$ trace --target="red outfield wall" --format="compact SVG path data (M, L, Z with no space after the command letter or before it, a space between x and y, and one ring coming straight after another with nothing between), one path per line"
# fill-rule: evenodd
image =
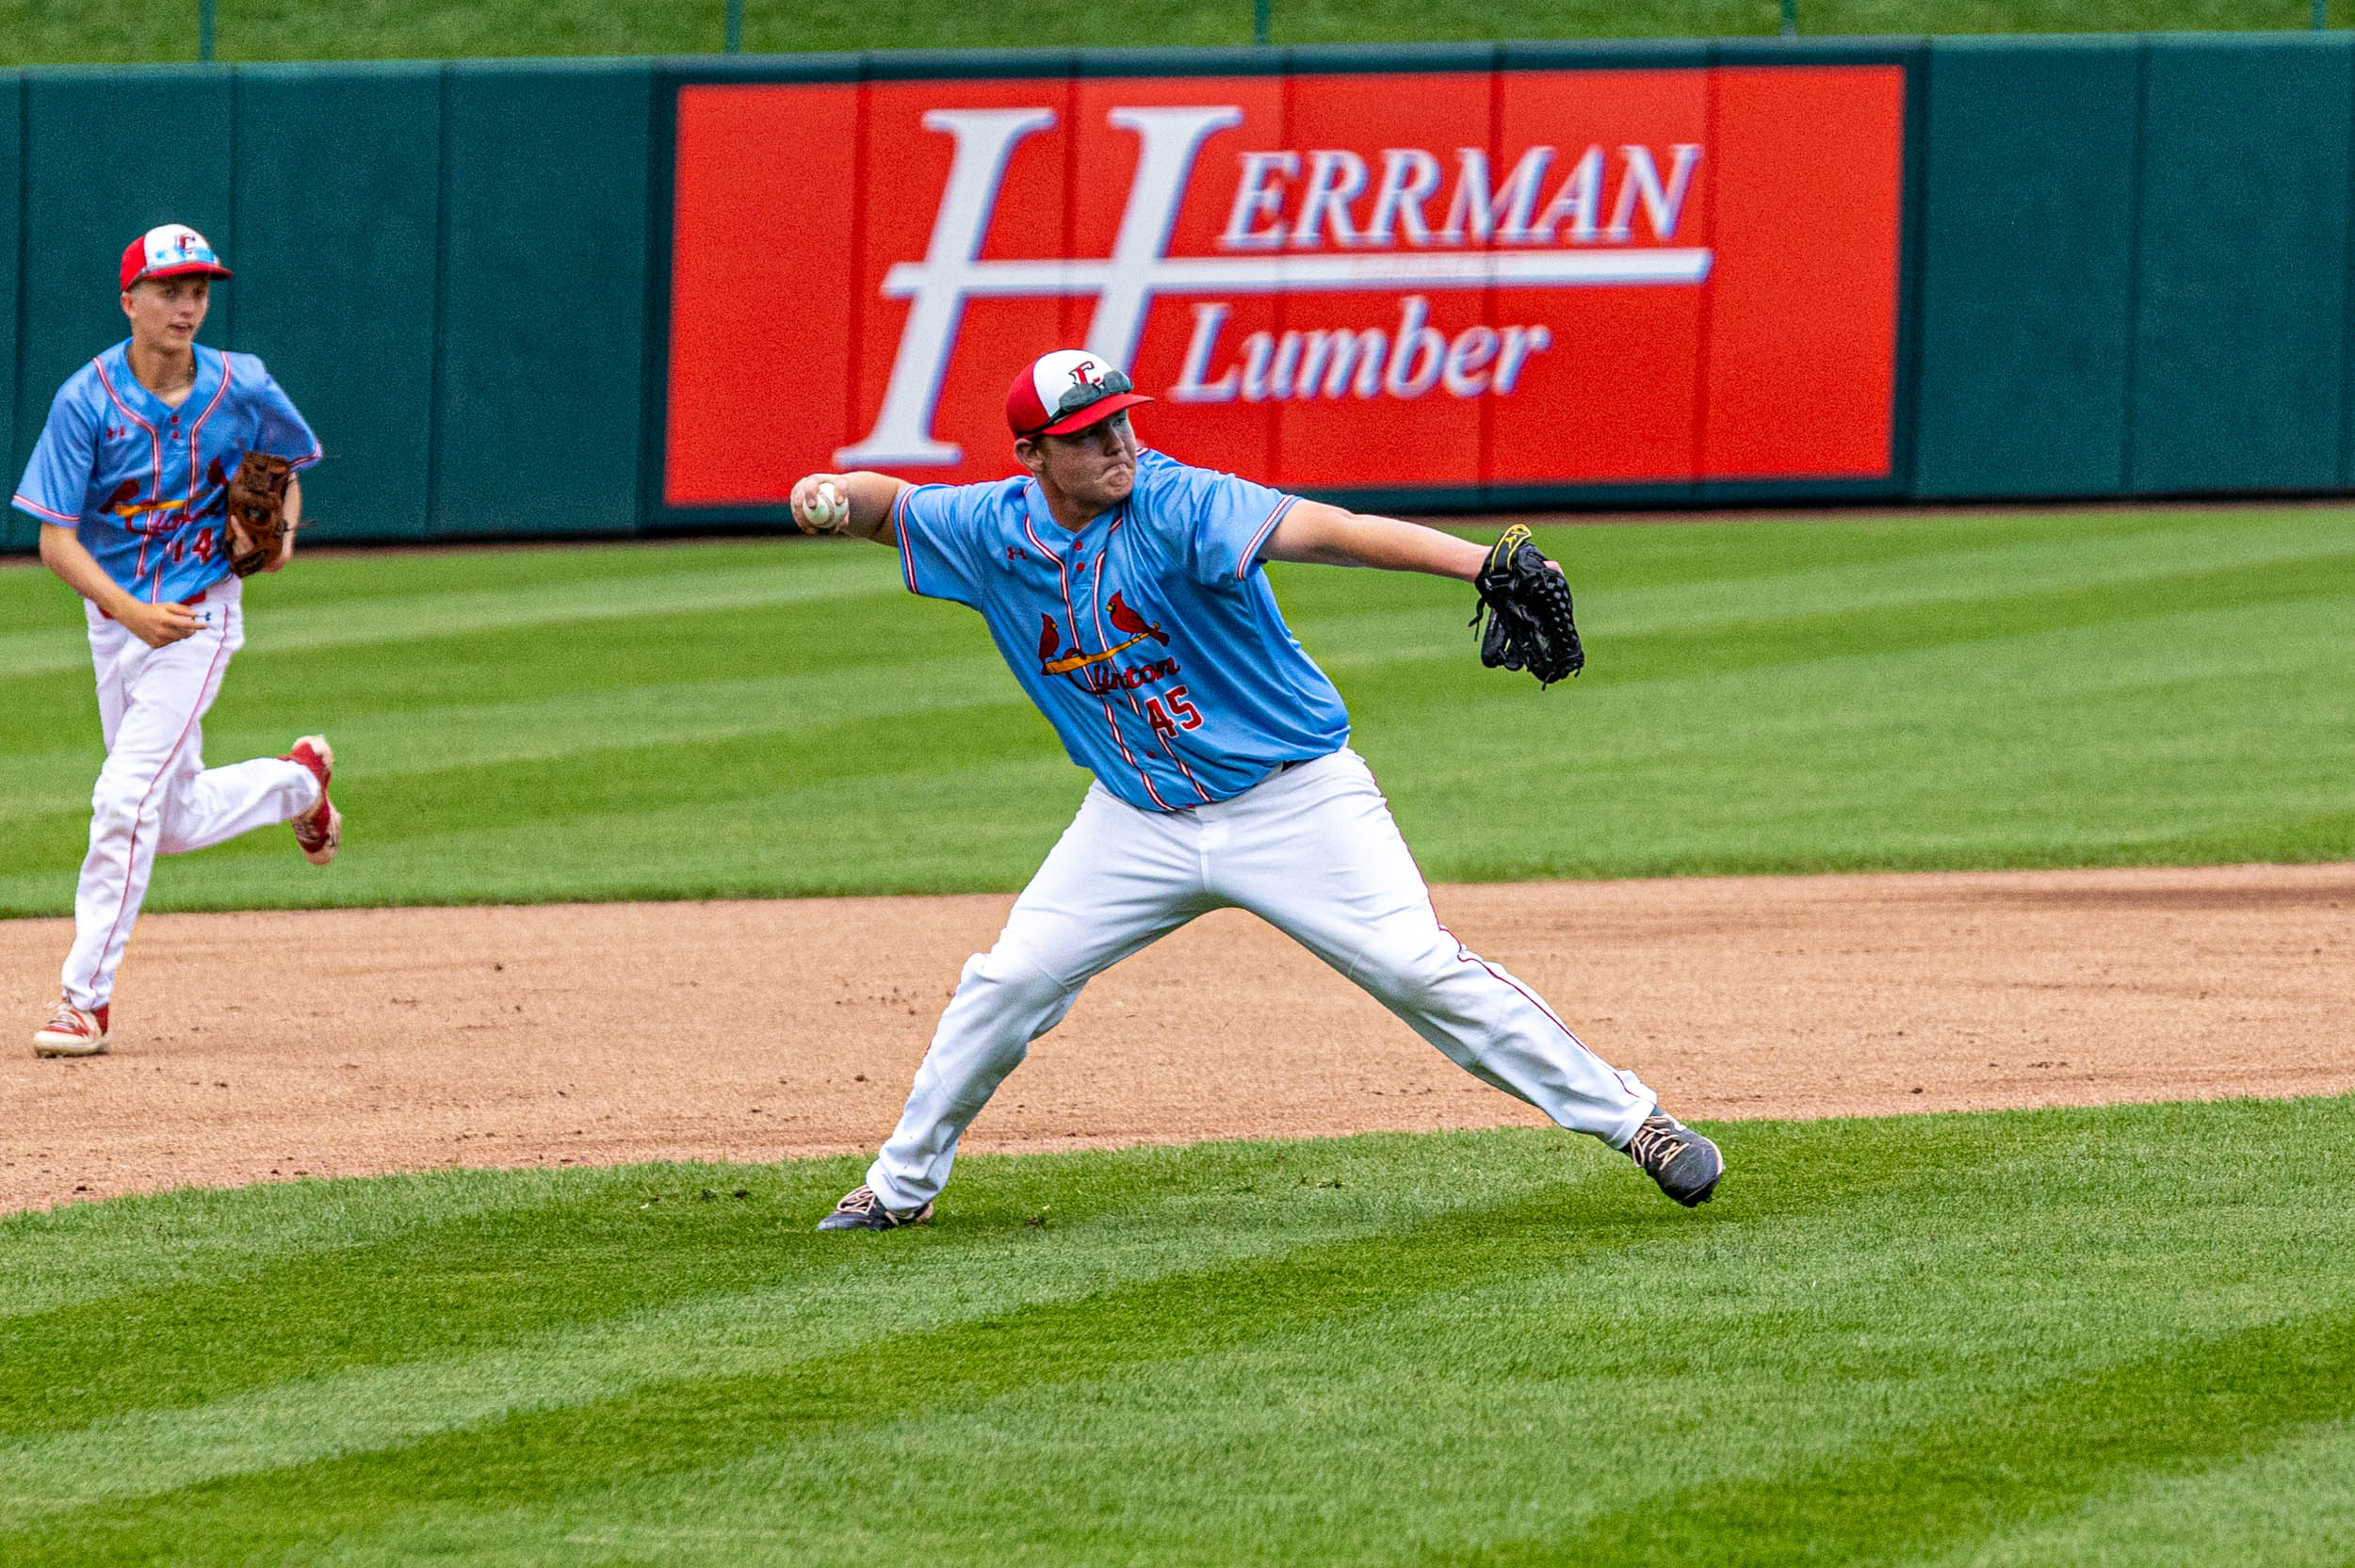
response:
M682 85L677 97L662 501L674 515L781 505L793 477L817 468L869 466L922 481L993 478L1013 471L1001 403L1015 370L1047 348L1084 346L1123 363L1159 404L1137 416L1142 439L1177 456L1300 490L1455 491L1883 478L1892 475L1906 112L1905 68L1862 64L1439 73Z

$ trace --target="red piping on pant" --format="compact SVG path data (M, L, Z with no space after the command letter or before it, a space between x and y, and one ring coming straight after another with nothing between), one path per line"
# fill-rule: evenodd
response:
M198 691L198 698L180 735L144 793L136 811L125 859L123 889L117 914L98 956L103 962L104 953L111 948L129 903L129 885L135 866L137 840L145 806L154 789L171 772L172 765L203 711L203 692L211 683L227 650L228 631L224 613L219 646Z

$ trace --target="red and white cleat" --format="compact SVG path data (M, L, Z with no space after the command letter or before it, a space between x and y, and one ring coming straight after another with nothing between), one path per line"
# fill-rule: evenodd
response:
M324 736L309 736L299 738L280 760L292 761L309 769L320 784L319 799L313 808L292 819L291 824L297 843L309 862L323 866L334 859L340 845L342 816L330 800L328 792L333 766L333 753Z
M34 1053L39 1057L85 1057L106 1054L108 1006L85 1010L61 1001L54 1017L33 1036Z

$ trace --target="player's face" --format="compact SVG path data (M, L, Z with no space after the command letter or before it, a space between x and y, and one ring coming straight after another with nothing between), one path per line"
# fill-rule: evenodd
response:
M131 323L133 339L143 348L177 352L187 350L202 326L209 307L209 279L199 277L142 281L122 296L122 307Z
M1017 455L1045 489L1061 493L1075 509L1092 515L1125 501L1134 488L1137 445L1128 412L1124 411L1068 435L1048 435L1017 443Z

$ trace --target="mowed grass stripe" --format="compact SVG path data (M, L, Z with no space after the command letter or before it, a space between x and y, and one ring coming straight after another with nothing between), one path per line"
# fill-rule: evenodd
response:
M481 588L420 595L374 597L307 606L297 602L255 607L248 622L249 643L266 632L271 649L282 653L414 640L421 637L512 630L562 622L642 619L722 609L747 611L889 591L898 569L878 551L859 556L831 549L822 556L703 573L671 573L560 586ZM42 673L89 665L89 644L78 628L0 634L0 675Z
M1509 1261L1478 1285L1436 1290L1306 1331L999 1396L982 1406L815 1435L679 1479L632 1481L580 1500L478 1515L465 1527L513 1543L514 1560L545 1560L581 1544L703 1562L762 1545L769 1560L825 1560L828 1544L864 1531L856 1499L896 1498L923 1523L892 1538L952 1560L1414 1562L1420 1542L1567 1535L1640 1496L1674 1503L1682 1479L1803 1478L1922 1431L1979 1420L1986 1405L2261 1321L2282 1303L2209 1273L2210 1220L2185 1209L2175 1225L2100 1213L2057 1150L1981 1147L1956 1183L1923 1174L1868 1194L1833 1190L1823 1208L1759 1213L1699 1238L1658 1237L1598 1262L1527 1273ZM2080 1237L2058 1267L2034 1233L1977 1201L1997 1179L2019 1192L2066 1192L2045 1216ZM397 1519L370 1537L373 1560L425 1550L442 1535ZM2330 1245L2328 1221L2303 1226L2294 1253L2315 1258ZM2185 1291L2169 1276L2187 1258L2201 1285ZM1936 1244L1923 1245L1922 1214L1942 1216ZM2104 1334L2051 1332L2100 1317ZM1918 1153L1933 1168L1950 1154L1934 1140ZM2105 1158L2136 1154L2096 1140Z
M2157 619L2193 609L2355 597L2355 541L2345 552L2302 558L2293 572L2275 562L2198 569L2163 574L1821 609L1760 601L1744 616L1587 634L1585 601L1581 601L1582 636L1594 649L1580 687L1720 672L1832 655L1988 641L2057 629ZM1443 675L1464 654L1463 628L1443 622L1445 635L1435 634L1429 610L1328 616L1295 625L1305 645L1330 670L1384 671L1392 666L1433 664Z
M1697 682L1585 693L1567 772L1558 743L1515 732L1513 705L1437 706L1414 720L1427 739L1459 738L1454 769L1422 774L1398 812L1436 876L1623 875L1641 845L1659 858L1636 869L1749 872L1883 866L2179 863L2193 846L2198 860L2331 858L2355 851L2347 829L2342 756L2311 691L2355 670L2308 665L2330 649L2335 605L2246 622L2206 614L2134 627L2131 655L2073 634L2050 634L1995 658L1938 649L1901 656L1916 667L1867 715L1810 705L1821 673L1801 669L1742 691ZM501 897L634 897L986 890L1016 883L1052 841L1084 783L1026 709L974 709L1007 746L1003 763L935 772L917 758L886 786L830 765L891 745L887 729L824 731L804 750L774 752L766 741L669 749L619 774L642 786L638 799L587 768L551 776L528 767L420 776L406 793L377 788L371 855L342 869L329 892L347 904L464 897L435 879L444 865L498 883ZM203 899L216 904L318 899L280 842L259 834L203 858ZM2273 752L2266 784L2279 818L2239 830L2238 759ZM2204 642L2231 650L2235 671L2197 680L2172 678L2177 647ZM659 802L694 795L732 802L742 826L723 861L712 853L708 806ZM433 832L437 803L455 796L504 819L499 828ZM1794 754L1839 757L1839 776L1769 794L1758 781L1789 778ZM62 897L60 874L0 879L0 900ZM2042 680L2036 703L2021 703L2011 671L2031 660L2073 672ZM1503 819L1548 853L1500 857L1497 800L1514 801ZM1577 831L1544 835L1555 802L1575 800ZM895 884L876 869L910 860L914 822L924 862ZM777 773L821 778L799 788L745 794ZM56 819L57 853L65 857L79 816ZM1046 804L1019 818L992 808L1008 799Z
M1632 1215L1573 1227L1559 1197L1550 1194L1480 1214L1460 1214L1375 1238L1315 1245L1178 1276L1126 1284L1076 1302L1038 1302L831 1357L745 1375L674 1380L572 1409L519 1414L377 1453L282 1467L78 1514L25 1532L28 1547L71 1539L96 1562L141 1553L154 1542L180 1541L184 1561L217 1560L185 1543L222 1538L229 1518L264 1531L233 1550L283 1549L363 1528L396 1497L404 1509L492 1509L571 1491L551 1460L594 1493L620 1478L697 1471L721 1457L914 1417L971 1410L1010 1393L1096 1381L1144 1362L1210 1355L1264 1337L1323 1332L1398 1300L1575 1263L1587 1253L1616 1251L1655 1225ZM820 1238L820 1244L843 1252L841 1238Z
M1023 699L995 652L876 665L869 661L800 674L629 686L510 702L457 703L338 718L336 742L373 775L560 757L614 748L616 740L653 745L793 731L863 717L913 715ZM2160 579L1858 610L1762 614L1737 631L1714 625L1617 638L1581 687L1689 677L1697 667L1711 673L1800 662L1827 655L1990 641L2052 628L2151 620L2193 609L2355 596L2355 552L2311 559L2295 574L2269 564L2173 574ZM1320 659L1336 671L1377 670L1393 681L1398 664L1436 663L1441 700L1457 703L1463 640L1451 633L1443 646L1418 650L1400 636L1410 624L1427 631L1431 616L1420 612L1323 619L1306 633ZM0 818L81 808L97 753L86 747L17 756L0 794ZM275 732L223 730L216 723L210 744L222 756L245 755L284 742ZM2154 641L2176 634L2175 627L2152 626Z
M183 1188L89 1204L0 1216L0 1248L9 1264L0 1274L0 1320L68 1311L100 1301L188 1284L241 1278L302 1258L389 1242L398 1237L488 1213L587 1202L609 1190L637 1193L657 1180L633 1166L574 1171L484 1171L458 1168L384 1179L273 1183L236 1189ZM823 1187L822 1162L809 1161L790 1169L810 1172L814 1186Z
M12 1508L11 1560L220 1561L335 1549L340 1560L572 1560L579 1547L720 1562L756 1540L779 1561L925 1556L939 1561L1168 1561L1787 1560L1828 1541L1842 1560L1888 1560L2032 1527L2163 1479L2294 1444L2355 1396L2354 1288L2329 1201L2355 1146L2345 1100L1740 1126L1726 1132L1739 1177L1707 1211L1669 1209L1616 1157L1554 1133L1516 1132L971 1162L938 1229L895 1237L815 1237L765 1204L589 1202L552 1211L512 1269L513 1237L460 1225L447 1252L415 1238L416 1293L390 1288L403 1257L368 1255L344 1339L412 1350L373 1360L414 1392L498 1337L495 1309L447 1322L458 1287L523 1291L554 1309L561 1279L576 1280L574 1348L593 1368L647 1291L615 1266L625 1233L658 1287L740 1311L718 1366L649 1338L642 1385L557 1409L407 1411L409 1426L376 1451L275 1463L135 1499L117 1495L42 1519ZM44 1320L24 1350L49 1382L73 1383L99 1364L149 1368L152 1405L242 1359L300 1381L312 1341L336 1334L304 1263L237 1281L238 1302L185 1294ZM872 1301L882 1332L813 1337L792 1327L814 1310L859 1321ZM217 1312L288 1297L249 1343ZM528 1341L564 1383L566 1342ZM142 1403L132 1374L111 1374L125 1416Z
M1911 1560L1923 1568L2046 1568L2053 1563L2101 1560L2161 1563L2191 1568L2218 1563L2265 1563L2269 1568L2341 1568L2355 1553L2355 1495L2344 1483L2355 1471L2355 1422L2343 1417L2299 1429L2235 1463L2196 1463L2152 1471L2129 1485L1990 1532L1959 1548L1931 1551Z
M1454 700L1445 675L1426 687L1396 678L1370 697L1349 681L1368 749L1435 876L1492 877L2171 861L2177 841L2205 845L2208 858L2333 858L2355 850L2338 820L2348 746L2344 721L2314 697L2355 679L2344 634L2349 601L2317 601L2196 613L1989 642L1749 669L1740 677L1596 686L1533 710L1527 692ZM155 907L467 900L487 884L499 898L979 890L1016 885L1061 828L1083 784L1036 716L1013 703L974 708L956 730L878 721L706 744L677 744L538 764L369 777L346 791L355 849L329 879L312 876L268 833L161 867ZM0 899L30 911L65 898L83 825L72 809L24 824ZM2248 822L2246 758L2264 756L2268 818ZM1508 839L1541 851L1500 858L1496 799L1519 800ZM709 812L732 809L739 828L720 855ZM495 825L447 831L451 800ZM1420 742L1403 760L1377 738L1404 732ZM2210 674L2183 677L2184 649L2199 649ZM1574 821L1549 810L1568 790L1579 801Z
M1835 655L1713 675L1611 683L1541 698L1512 688L1464 701L1451 672L1344 687L1360 715L1361 736L1433 875L1492 877L2167 861L2166 844L2227 835L2213 854L2331 858L2355 850L2335 823L2350 746L2344 719L2315 697L2355 680L2348 598L2202 610L1888 654ZM973 707L954 728L885 719L721 743L667 745L540 764L360 778L346 792L354 853L328 879L314 876L264 833L159 869L156 908L255 903L463 901L487 882L504 898L989 889L1017 884L1059 830L1083 786L1043 722L1017 703ZM64 897L83 823L73 809L31 821L4 860L25 869L0 881L0 899L28 910ZM2246 823L2249 757L2264 757L2268 818ZM721 808L755 829L717 854L708 813ZM1500 857L1496 799L1520 800L1508 840L1541 851ZM496 825L447 831L451 800ZM1417 743L1404 753L1380 751L1381 736L1405 734ZM1574 820L1549 811L1568 789L1579 801ZM887 794L897 812L878 816L870 800Z
M893 668L886 679L874 666L752 679L646 685L522 701L447 704L422 710L338 716L332 737L346 767L375 778L522 762L550 762L625 746L657 747L795 732L873 718L902 718L948 710L1026 702L1000 659L978 656L920 661ZM0 795L0 819L69 807L88 795L94 756L81 749L24 757ZM224 758L262 753L285 740L268 733L233 730L207 736L209 748Z
M338 717L333 736L342 756L372 777L522 761L553 761L627 744L653 747L756 735L778 735L869 717L908 717L1026 701L995 651L957 657L871 663L761 678L624 686L520 701L460 703ZM1826 656L1994 641L2055 627L2158 621L2192 609L2331 598L2355 600L2355 552L2311 560L2294 575L2268 564L2169 574L2163 579L1836 613L1791 613L1750 619L1738 630L1718 625L1618 638L1579 689L1799 663ZM1460 703L1462 639L1451 622L1443 646L1416 649L1406 622L1429 632L1428 612L1323 620L1303 633L1326 668L1401 691L1400 664L1435 664L1422 685L1449 705ZM82 748L21 756L0 792L0 819L81 811L97 755ZM284 736L215 727L209 744L219 756L266 754ZM2147 629L2155 643L2197 630L2160 623Z
M1811 615L1849 620L1872 613L2049 597L2075 590L2143 587L2149 606L2165 605L2163 580L2233 569L2271 569L2277 580L2288 577L2280 568L2355 555L2355 526L2336 514L2318 511L2251 520L2236 528L2153 529L2121 540L2063 537L1790 572L1753 571L1627 590L1612 586L1608 566L1589 562L1584 530L1547 530L1540 542L1564 563L1577 595L1581 631L1600 645L1619 638L1709 630L1738 622L1767 624ZM1313 651L1333 658L1459 655L1465 640L1459 629L1417 611L1339 617L1310 609L1288 617ZM1279 592L1307 573L1293 569L1278 571Z
M1587 615L1599 634L1635 633L1751 618L1759 614L1859 609L2078 582L2122 582L2220 566L2288 561L2347 547L2350 530L2339 515L2320 509L2239 518L2236 527L2153 527L2136 533L2131 553L2105 536L2018 542L1791 572L1776 570L1756 557L1713 574L1590 598ZM249 638L279 653L535 627L568 622L755 609L856 595L882 595L900 586L895 563L883 552L851 544L772 545L776 559L710 571L680 571L675 553L649 565L673 567L629 577L335 599L307 604L290 587L257 599L249 616ZM77 624L0 635L0 678L85 667L89 654ZM1583 530L1548 530L1544 542L1584 577Z
M163 863L148 909L312 908L549 901L982 892L1001 890L1038 864L1067 822L1086 780L1058 754L1022 761L829 783L759 795L732 795L723 812L702 802L551 816L533 812L489 826L420 834L353 857L351 832L333 878L290 878L286 843L262 841ZM63 897L70 909L74 862L71 856L57 871L0 876L0 912L32 914ZM1051 802L1046 811L1007 812L1005 801ZM1032 736L1016 735L1020 750L1032 750Z
M82 1425L15 1434L0 1444L0 1473L10 1478L0 1504L0 1529L24 1528L48 1513L174 1490L217 1478L410 1443L440 1431L521 1413L593 1404L660 1381L755 1375L781 1362L821 1362L893 1337L934 1331L978 1315L1009 1313L1284 1252L1307 1243L1363 1239L1401 1223L1600 1173L1594 1161L1569 1172L1510 1164L1373 1204L1322 1203L1285 1227L1201 1227L1199 1199L1191 1193L1112 1204L1048 1178L1035 1196L1069 1246L1015 1273L986 1265L1000 1239L978 1233L958 1238L968 1260L927 1254L930 1272L958 1276L955 1292L877 1293L873 1275L887 1260L807 1239L810 1219L864 1169L849 1161L796 1163L782 1191L773 1171L723 1167L650 1170L607 1196L625 1210L660 1192L673 1204L746 1189L779 1219L773 1254L781 1263L815 1253L820 1266L740 1289L674 1293L674 1304L651 1309L580 1291L576 1316L504 1334L476 1317L453 1326L447 1354L376 1360L344 1359L336 1366L209 1398L180 1386L146 1389L137 1403ZM387 1270L470 1271L476 1249L467 1237L447 1254L430 1237L389 1248L336 1252L333 1264L357 1274L363 1298ZM109 1302L107 1313L201 1323L217 1301L180 1292ZM145 1345L132 1358L206 1366L252 1357L243 1336L212 1344ZM1263 1179L1274 1165L1268 1147L1234 1151L1239 1180ZM1373 1167L1369 1150L1321 1152L1326 1168L1351 1177ZM301 1324L265 1321L264 1335L306 1332ZM674 1234L653 1243L658 1249L690 1244Z
M1610 594L1596 606L1598 634L1614 635L1795 613L1850 612L1951 598L1994 598L2079 585L2121 584L2230 567L2291 563L2355 549L2355 526L2340 512L2318 509L2273 514L2252 513L2225 525L2156 526L2125 539L2077 537L2064 530L2048 539L1952 550L1902 559L1667 585ZM1575 532L1567 538L1550 535L1547 543L1567 550L1565 565L1577 559Z
M915 1293L886 1288L907 1254L859 1251L809 1227L864 1166L848 1158L768 1168L662 1167L513 1176L514 1208L408 1225L372 1244L352 1244L335 1222L269 1258L226 1255L221 1282L148 1285L154 1259L125 1233L81 1238L91 1208L17 1217L8 1223L32 1257L64 1252L77 1285L130 1276L130 1286L0 1320L0 1414L12 1439L0 1447L0 1524L232 1471L363 1447L370 1430L405 1442L436 1397L447 1401L431 1431L532 1405L576 1403L647 1382L783 1356L803 1359L957 1317L1098 1291L1311 1242L1356 1236L1592 1178L1632 1176L1616 1158L1562 1167L1559 1145L1452 1135L1135 1151L1113 1159L1125 1182L1102 1182L1099 1157L978 1161L983 1179L960 1199L967 1225L915 1238L930 1286ZM1203 1223L1265 1205L1233 1196L1291 1182L1287 1162L1307 1162L1330 1185L1279 1226ZM298 1195L332 1214L344 1188L398 1199L414 1188L440 1192L447 1176L251 1189L260 1208ZM201 1233L222 1225L239 1195L216 1195L192 1218L197 1193L109 1204ZM1063 1248L1039 1255L1022 1219L1051 1214ZM520 1240L565 1232L562 1267ZM1405 1181L1379 1179L1410 1144L1421 1165ZM570 1222L550 1220L551 1183L569 1188ZM1030 1267L999 1270L1011 1229ZM752 1210L699 1200L745 1187ZM642 1268L617 1267L616 1236ZM747 1251L775 1267L740 1273ZM405 1319L419 1313L431 1320L422 1338Z
M861 1165L842 1159L785 1166L789 1183L760 1168L650 1167L571 1201L559 1220L543 1201L463 1217L360 1246L299 1255L216 1283L187 1282L0 1319L0 1432L12 1437L73 1429L113 1415L189 1408L269 1383L521 1340L560 1325L623 1322L662 1301L742 1291L789 1278L796 1290L826 1290L845 1269L870 1274L889 1260L811 1228ZM1142 1189L1154 1161L1119 1183L1092 1187L1073 1180L1068 1163L1031 1174L1010 1194L982 1188L967 1204L968 1227L925 1234L913 1246L1003 1252L1014 1204L1033 1203L1091 1253L1109 1253L1153 1278L1174 1265L1186 1247L1129 1247L1140 1223L1168 1222ZM1457 1191L1427 1183L1371 1211L1364 1202L1309 1214L1294 1243L1319 1238L1315 1233L1421 1221L1470 1203L1519 1200L1537 1183L1529 1156ZM1207 1160L1262 1182L1284 1159L1311 1157L1304 1147L1238 1145ZM1332 1163L1344 1172L1373 1167L1379 1153L1344 1149ZM1218 1236L1207 1264L1223 1268L1244 1237ZM758 1206L739 1211L731 1195L757 1172ZM1121 1229L1097 1237L1088 1223L1118 1210ZM955 1274L953 1260L934 1259L932 1272Z
M1849 1563L1900 1562L1919 1553L2054 1514L2152 1474L2231 1463L2282 1438L2286 1431L2341 1415L2355 1394L2355 1313L2342 1312L2261 1324L2233 1334L2171 1347L2161 1354L1985 1402L1973 1423L1947 1420L1819 1473L1734 1485L1711 1484L1600 1520L1576 1536L1519 1543L1508 1549L1431 1555L1434 1564L1687 1564L1698 1554L1728 1568L1814 1558Z
M1400 818L1424 866L1442 878L1801 872L1843 869L2178 863L2158 847L2187 833L2233 838L2232 860L2263 842L2290 859L2336 859L2355 852L2344 834L2289 835L2288 821L2320 822L2343 804L2355 732L2319 695L2355 682L2354 601L2325 601L2244 611L2214 611L2099 629L1745 672L1740 679L1599 688L1553 713L1551 732L1497 708L1429 699L1395 721L1450 767L1422 766L1405 785L1375 753ZM2251 811L2249 768L2263 768L2263 809Z

